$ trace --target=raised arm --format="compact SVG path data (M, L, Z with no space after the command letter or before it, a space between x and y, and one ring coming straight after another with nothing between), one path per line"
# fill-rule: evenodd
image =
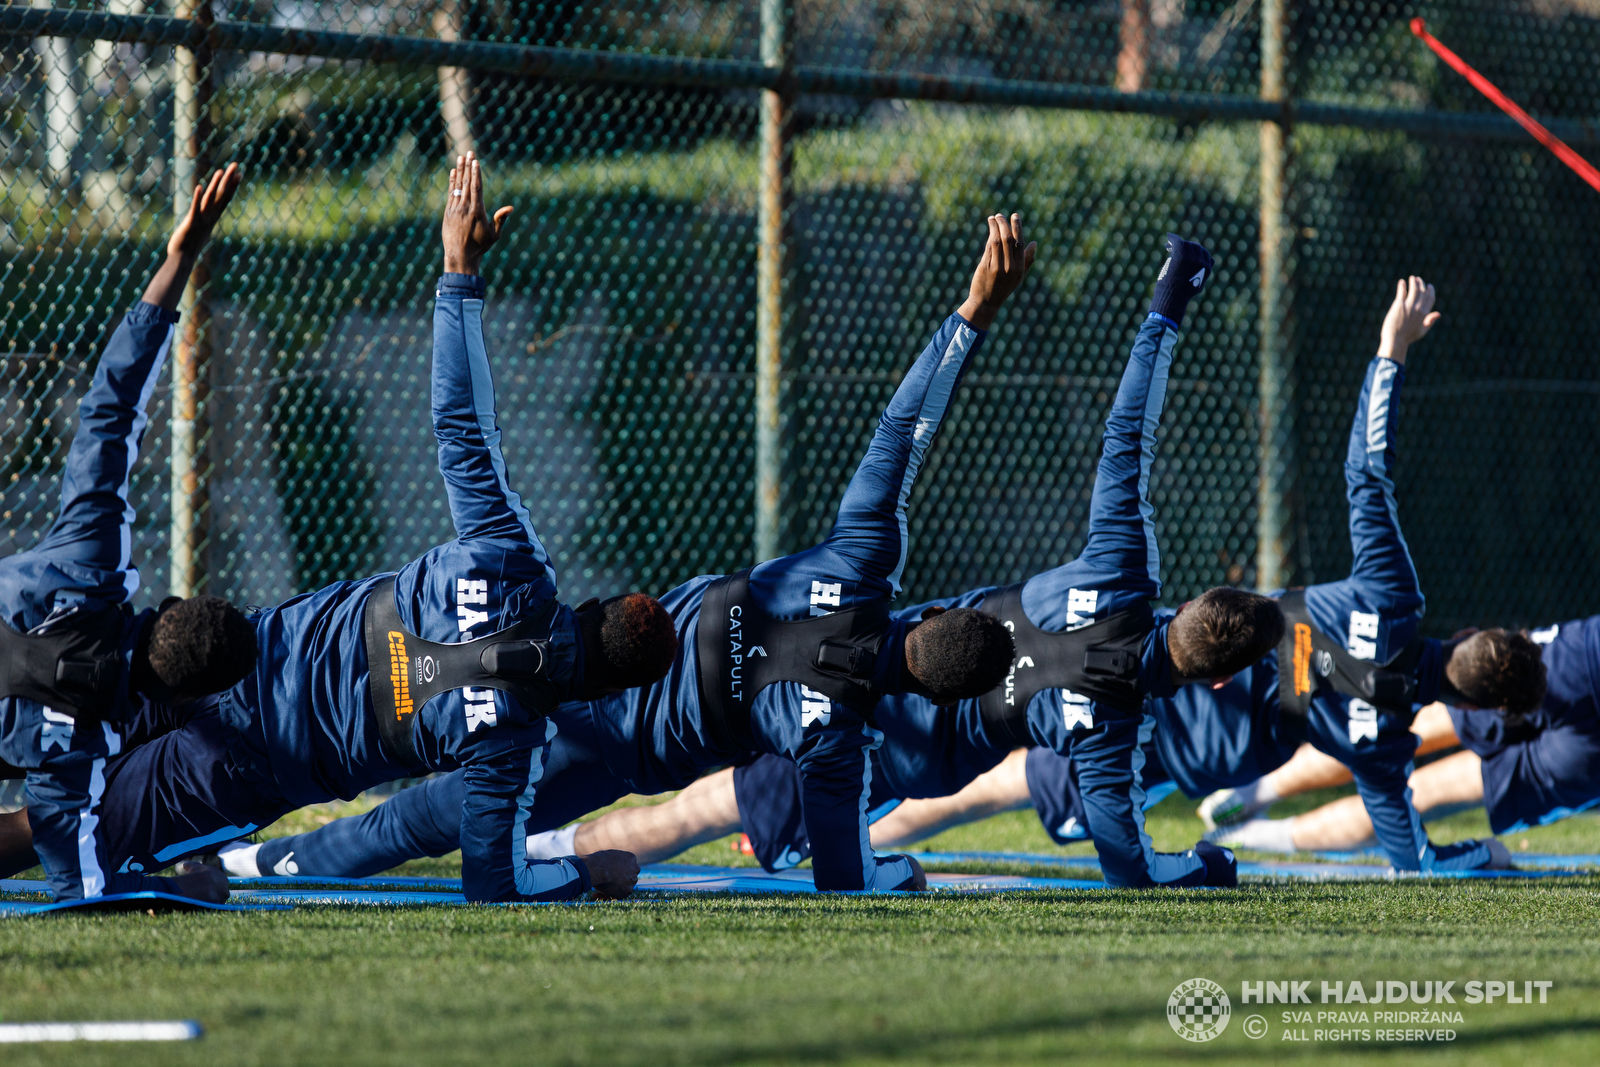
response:
M179 300L198 255L238 187L241 173L236 163L226 169L213 174L205 187L197 187L187 213L170 238L166 257L144 292L143 300L127 313L107 344L79 410L78 426L63 470L61 509L54 523L33 551L88 570L73 573L86 581L82 593L116 604L136 593L140 577L131 557L132 529L136 514L129 495L130 479L148 422L147 410L173 340Z
M553 584L556 576L520 496L510 487L497 419L494 387L483 332L484 281L480 273L483 254L497 240L512 209L500 208L491 220L484 209L480 163L469 154L451 170L443 223L445 274L440 280L435 308L432 383L432 416L440 470L445 482L454 526L459 539L493 538L518 544L541 559Z
M1073 588L1085 592L1098 590L1102 593L1075 615L1101 616L1129 605L1132 601L1153 599L1160 593L1159 556L1148 486L1173 352L1188 301L1198 294L1212 275L1212 258L1204 246L1167 234L1168 257L1161 270L1150 312L1138 332L1107 423L1091 501L1087 542L1079 558L1061 574ZM1040 627L1048 624L1035 616L1031 596L1023 602ZM1119 603L1108 603L1104 592L1111 592Z
M1020 285L1033 261L1037 245L1022 243L1020 215L989 217L989 237L963 306L943 323L900 384L882 417L866 454L846 490L832 532L823 547L839 556L844 568L856 574L866 594L898 593L908 545L906 513L912 489L930 446L950 408L959 382L1004 300Z
M80 408L79 423L64 470L62 510L42 541L27 554L45 556L57 573L52 581L37 582L31 595L41 600L14 622L33 627L57 604L47 602L61 594L90 596L116 605L137 592L140 578L131 558L133 511L128 489L148 419L146 411L173 337L177 304L196 258L239 184L239 168L232 164L195 191L188 211L169 241L167 257L147 287L143 301L128 313L108 343ZM36 738L37 749L24 754L30 763L25 790L34 848L46 869L51 893L59 900L90 898L105 893L160 890L217 899L186 878L168 880L117 870L110 863L99 823L107 759L120 751L120 738L110 723L81 719L17 699L13 713L25 726L12 735Z
M1441 317L1434 309L1435 290L1416 275L1398 282L1396 295L1383 324L1379 351L1368 367L1351 432L1345 466L1353 562L1351 578L1381 602L1371 605L1390 611L1419 611L1424 603L1420 583L1399 525L1393 475L1395 462L1399 401L1408 346L1420 340Z

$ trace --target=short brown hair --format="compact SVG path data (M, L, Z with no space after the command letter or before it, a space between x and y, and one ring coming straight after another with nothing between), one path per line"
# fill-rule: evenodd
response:
M1286 626L1278 602L1271 598L1229 587L1216 587L1182 607L1168 629L1168 648L1175 677L1186 679L1205 679L1231 676L1254 664L1281 641Z
M584 682L586 687L613 688L632 688L651 684L665 675L670 669L678 651L678 640L672 617L654 597L635 592L612 598L585 612L580 618L585 640Z
M1482 709L1503 709L1514 715L1526 714L1540 705L1546 692L1546 672L1540 648L1524 631L1511 631L1495 628L1480 631L1454 647L1445 666L1445 673L1450 683L1466 700Z

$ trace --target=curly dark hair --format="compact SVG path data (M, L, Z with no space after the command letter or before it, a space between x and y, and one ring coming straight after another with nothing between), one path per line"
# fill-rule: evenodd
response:
M655 598L638 591L612 598L581 614L580 622L585 640L585 687L606 689L632 688L651 684L665 675L670 669L678 651L678 640L672 617Z
M994 616L972 608L955 608L929 618L914 629L907 642L907 664L913 676L934 700L941 703L979 697L998 686L1005 678L1015 654L1014 642L1010 631Z
M192 698L220 692L238 683L254 669L258 651L255 627L232 605L221 597L201 596L183 600L162 611L151 627L147 657L155 676L175 693Z
M1231 676L1249 667L1278 645L1285 633L1285 622L1280 606L1271 598L1229 587L1218 587L1209 590L1184 606L1170 625L1168 632L1168 647L1174 674L1183 679L1210 679Z
M1541 649L1525 631L1511 631L1497 628L1480 631L1454 647L1444 669L1450 684L1467 700L1482 709L1502 709L1510 716L1523 716L1537 708L1545 697L1547 680Z

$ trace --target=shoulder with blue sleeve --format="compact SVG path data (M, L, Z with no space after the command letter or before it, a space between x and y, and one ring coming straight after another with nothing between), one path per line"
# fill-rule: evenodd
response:
M992 617L968 609L932 609L915 619L890 619L889 599L898 592L909 549L908 505L917 478L969 364L1004 299L1023 281L1036 249L1021 242L1020 217L988 219L989 237L962 307L941 325L898 386L841 501L834 528L823 544L714 582L706 590L697 628L700 714L721 748L731 753L755 749L793 758L800 766L802 799L819 889L900 888L921 878L909 859L874 857L867 834L867 799L872 792L873 756L883 737L871 724L880 697L914 691L945 703L974 696L998 683L1011 656L1011 639Z
M126 603L141 584L132 555L134 511L128 488L148 423L148 407L173 340L177 303L204 243L238 185L237 167L229 166L194 196L139 304L126 315L109 340L79 408L78 424L62 473L62 508L40 544L0 565L0 760L28 770L26 792L33 843L56 899L92 898L104 893L157 889L214 901L227 895L210 873L161 880L116 870L101 829L107 760L121 749L117 727L148 702L193 699L229 687L250 671L257 652L252 628L230 604L212 597L164 601L160 611L131 612Z
M1106 427L1091 503L1087 544L1077 560L1017 586L991 593L985 604L1015 633L1017 657L1003 686L979 699L989 733L1013 744L1038 743L1074 760L1087 830L1094 837L1109 883L1128 886L1228 884L1227 864L1190 852L1176 855L1156 853L1143 827L1143 753L1153 721L1143 711L1146 696L1170 694L1186 670L1203 671L1188 678L1230 673L1245 665L1237 650L1209 648L1204 627L1196 628L1189 660L1179 663L1184 647L1169 649L1171 622L1152 613L1151 602L1161 591L1159 555L1149 481L1175 344L1190 300L1202 290L1214 271L1211 256L1202 246L1168 234L1167 251L1149 311L1134 342ZM1189 621L1215 614L1207 606Z

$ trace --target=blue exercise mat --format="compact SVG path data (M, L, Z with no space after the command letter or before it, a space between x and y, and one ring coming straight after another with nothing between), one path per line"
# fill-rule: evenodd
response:
M637 888L642 891L684 892L817 893L810 869L794 869L771 873L753 867L716 867L663 863L643 867ZM1011 875L929 874L929 889L942 892L989 892L1014 890L1104 889L1103 882L1071 879L1027 878Z
M1600 854L1561 854L1526 852L1513 852L1511 856L1512 862L1516 867L1533 870L1553 869L1572 870L1589 867L1600 867ZM1375 849L1352 851L1320 852L1314 853L1319 859L1343 863L1373 861L1386 862L1386 855Z
M245 911L290 910L283 905L267 902L212 904L162 892L146 891L137 893L106 894L93 898L55 903L9 900L0 900L0 916L19 916L69 912L84 913L167 911ZM0 885L0 889L15 891L16 881L8 880ZM43 882L22 884L43 889ZM34 892L39 891L29 888L21 891Z
M1386 863L1374 864L1347 861L1384 858L1381 853L1356 852L1352 853L1318 853L1325 859L1339 858L1348 862L1242 861L1237 865L1240 876L1284 880L1344 881L1389 880L1397 876ZM1438 871L1425 875L1404 874L1397 877L1424 877L1484 879L1527 879L1570 876L1586 873L1572 868L1600 858L1584 855L1518 854L1513 861L1533 869L1494 871ZM1012 852L967 851L912 853L925 865L985 862L1001 862L1070 868L1100 869L1098 857Z

